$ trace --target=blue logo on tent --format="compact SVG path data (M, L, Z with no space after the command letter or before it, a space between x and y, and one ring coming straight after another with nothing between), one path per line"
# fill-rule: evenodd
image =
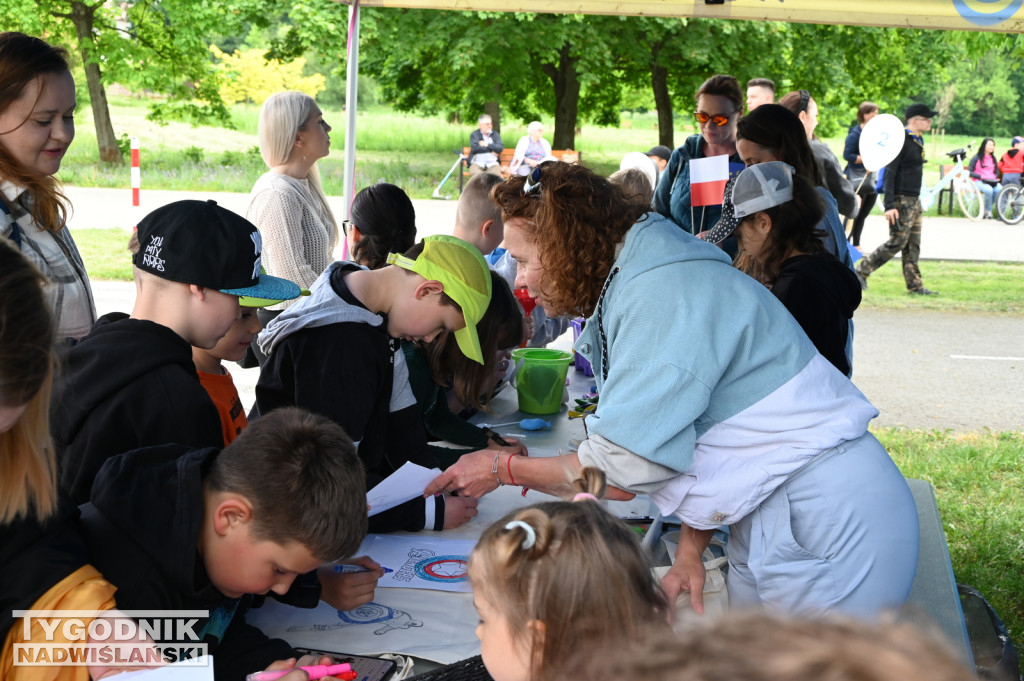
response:
M1010 19L1024 5L1024 0L953 0L953 4L959 14L966 20L979 26L992 26Z

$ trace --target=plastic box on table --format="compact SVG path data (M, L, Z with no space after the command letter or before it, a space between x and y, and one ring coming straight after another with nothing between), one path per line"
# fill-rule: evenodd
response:
M585 376L594 376L594 374L591 363L581 355L573 350L574 360L574 366L577 371L583 372ZM586 321L583 317L571 320L571 325L573 332L573 342L577 340L585 325Z

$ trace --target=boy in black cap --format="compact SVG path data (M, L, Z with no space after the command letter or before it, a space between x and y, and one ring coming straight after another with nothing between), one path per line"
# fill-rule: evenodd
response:
M145 446L175 443L196 447L223 445L218 412L200 383L193 363L191 346L212 348L240 316L238 295L266 298L290 298L298 295L298 287L291 282L260 274L261 242L258 230L243 218L211 201L178 201L153 211L138 224L139 248L133 258L137 295L132 314L111 313L100 318L89 334L67 352L52 411L52 429L60 465L60 483L78 504L88 501L94 477L104 462L113 455Z
M672 150L663 145L658 145L651 148L646 155L657 164L659 176L664 171L668 164Z
M885 216L889 226L889 240L858 261L855 268L863 289L867 289L867 277L874 271L900 252L904 277L909 294L937 295L936 291L929 290L923 286L918 265L921 244L922 222L922 210L919 198L925 160L923 134L931 129L931 119L938 113L923 104L916 103L909 106L905 111L906 135L903 147L896 159L886 166L884 178L884 202Z

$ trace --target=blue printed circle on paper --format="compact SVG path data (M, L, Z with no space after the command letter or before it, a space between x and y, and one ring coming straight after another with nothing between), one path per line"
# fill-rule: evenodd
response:
M433 557L419 561L415 566L415 572L418 577L424 580L440 583L458 583L465 582L468 578L468 561L467 556L459 555L446 555Z
M953 0L953 5L962 18L979 26L992 26L1005 21L1014 16L1024 3L1024 0ZM974 9L979 5L987 5L986 9Z
M380 604L374 602L370 602L354 610L346 611L337 610L337 614L340 620L346 623L353 624L376 624L390 620L395 617L395 612L391 607Z

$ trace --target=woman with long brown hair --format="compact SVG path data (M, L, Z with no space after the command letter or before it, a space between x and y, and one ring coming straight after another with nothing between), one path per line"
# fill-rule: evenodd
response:
M75 135L74 117L76 106L75 84L68 64L67 52L40 39L17 32L0 32L0 235L8 238L47 277L46 300L55 317L57 341L86 336L96 319L95 305L88 276L77 247L66 225L68 203L54 177Z
M550 315L585 315L589 319L574 348L592 363L600 399L577 453L551 457L516 457L503 453L468 453L426 488L427 495L443 491L478 497L506 483L557 494L583 465L600 468L618 492L649 493L664 514L680 517L684 528L673 566L663 582L670 599L687 590L696 609L701 612L704 572L701 554L717 527L729 524L729 592L732 605L814 613L836 610L868 616L906 601L916 566L918 528L914 501L901 474L866 427L878 410L820 354L780 302L760 283L733 268L723 251L686 233L661 215L646 212L614 185L584 167L551 162L540 166L527 178L512 178L493 189L492 198L503 207L506 245L519 264L519 279Z

